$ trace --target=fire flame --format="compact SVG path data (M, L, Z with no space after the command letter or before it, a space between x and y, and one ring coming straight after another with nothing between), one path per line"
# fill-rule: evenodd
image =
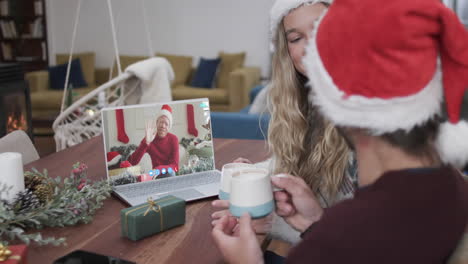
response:
M26 130L27 128L27 123L25 118L24 115L21 114L19 118L15 118L14 115L12 115L8 116L6 125L7 133L9 133L16 130Z

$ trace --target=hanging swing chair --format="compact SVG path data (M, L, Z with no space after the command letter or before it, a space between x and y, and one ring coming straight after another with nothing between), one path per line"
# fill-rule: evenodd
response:
M71 49L69 57L60 114L53 123L54 137L56 144L56 150L59 151L85 141L102 133L101 109L105 107L113 107L134 104L172 101L170 89L170 82L174 77L174 73L171 66L168 61L162 58L151 58L154 54L153 50L145 13L144 0L141 1L141 4L146 32L148 49L150 59L135 63L122 72L120 61L113 15L111 1L107 0L107 4L109 11L111 27L118 73L117 77L112 79L85 95L75 102L68 105L66 98L69 98L71 92L68 88L70 69L80 12L81 8L82 0L79 0L75 19ZM111 68L110 76L112 76L112 66Z

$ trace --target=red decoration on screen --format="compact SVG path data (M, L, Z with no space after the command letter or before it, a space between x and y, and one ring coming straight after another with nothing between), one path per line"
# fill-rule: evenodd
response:
M127 144L129 141L129 139L125 131L125 123L124 119L123 110L121 109L117 109L116 112L116 117L117 135L117 139L121 142Z
M196 137L198 136L198 130L196 129L194 115L194 108L192 104L187 104L186 108L187 110L187 115L188 129L188 133Z

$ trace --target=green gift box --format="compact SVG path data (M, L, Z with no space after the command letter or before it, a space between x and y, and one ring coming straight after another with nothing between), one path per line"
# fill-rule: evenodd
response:
M138 240L143 238L169 229L181 225L185 224L185 201L172 195L169 195L153 201L150 197L146 203L121 210L121 231L122 235L134 241Z

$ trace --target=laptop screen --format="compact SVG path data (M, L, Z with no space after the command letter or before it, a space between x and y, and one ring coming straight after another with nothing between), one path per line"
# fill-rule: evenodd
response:
M102 109L104 147L105 148L108 178L114 186L132 183L156 180L169 177L175 177L192 173L211 170L215 169L210 117L209 102L207 98L197 99L147 105L137 105Z

